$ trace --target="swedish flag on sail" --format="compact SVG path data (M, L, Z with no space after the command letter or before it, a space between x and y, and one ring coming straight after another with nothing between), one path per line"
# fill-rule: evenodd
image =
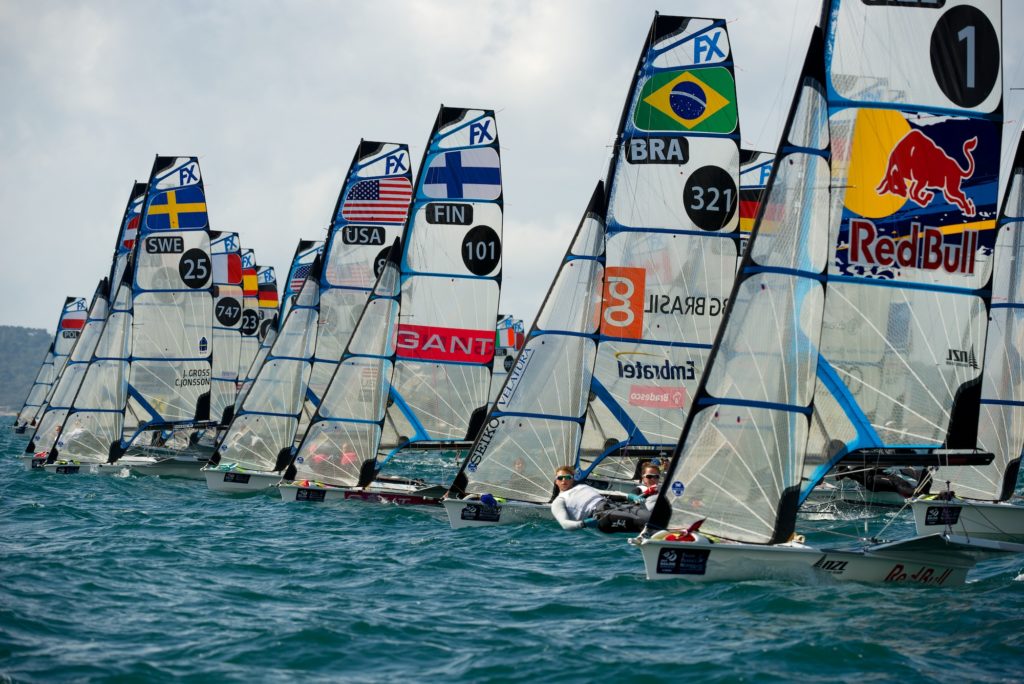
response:
M728 69L720 67L702 69L665 71L654 75L643 85L633 115L633 122L636 127L645 131L723 133L732 133L737 127L737 112L734 80Z
M198 186L187 186L181 188L160 193L153 198L149 207L146 225L149 231L159 231L175 229L201 229L207 226L208 219L204 191Z

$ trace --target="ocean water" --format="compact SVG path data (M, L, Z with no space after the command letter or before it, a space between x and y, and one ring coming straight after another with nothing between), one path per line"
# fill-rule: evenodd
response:
M640 556L621 536L562 532L554 523L455 531L438 515L384 504L288 505L266 494L240 498L214 494L200 481L140 477L56 476L24 470L15 457L25 443L8 430L9 419L0 428L0 681L331 681L442 680L464 682L678 681L693 677L700 681L1020 681L1024 673L1024 558L1005 558L977 567L966 587L942 588L766 581L689 586L682 583L644 581ZM839 541L837 534L862 534L865 519L806 521L800 526L814 541ZM903 517L890 521L890 537L911 532L913 522Z

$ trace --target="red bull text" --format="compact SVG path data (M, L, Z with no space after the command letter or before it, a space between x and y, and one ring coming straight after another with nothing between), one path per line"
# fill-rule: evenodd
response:
M959 244L947 244L945 235L938 228L924 227L918 222L911 222L911 235L907 238L896 239L886 236L880 236L874 223L865 219L851 219L849 226L850 243L849 252L849 262L871 266L911 268L926 270L942 270L954 274L973 275L975 270L976 252L978 244L978 231L964 230Z

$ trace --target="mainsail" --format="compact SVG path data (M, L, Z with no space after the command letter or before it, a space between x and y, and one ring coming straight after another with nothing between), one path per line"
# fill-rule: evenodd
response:
M436 118L419 171L402 262L402 315L397 334L397 357L388 416L388 446L470 440L471 419L486 410L494 349L494 325L498 308L502 252L503 197L499 146L494 111L442 106Z
M260 346L259 334L261 323L261 312L258 299L258 279L256 258L253 249L242 249L240 253L242 264L242 298L243 308L240 326L241 342L237 372L239 380L238 390L241 390L242 382L246 377Z
M225 413L229 407L233 407L238 388L239 369L243 334L242 327L244 310L243 268L239 235L233 232L210 232L210 246L213 262L213 277L214 317L212 331L212 366L210 412L211 418L223 424L230 415Z
M295 299L301 290L307 277L312 269L313 263L323 250L324 240L300 240L293 258L284 287L284 291L280 303L279 321L282 325Z
M1019 140L1003 203L993 259L992 295L985 351L985 370L982 382L978 443L980 448L995 455L993 462L987 466L969 466L939 469L931 475L938 488L945 490L947 484L960 497L992 501L1004 501L1014 493L1019 473L1021 452L1024 447L1024 367L1021 356L1024 345L1024 147Z
M131 354L129 358L128 399L124 409L124 434L112 456L116 459L144 431L185 427L210 420L211 350L213 311L212 283L213 273L204 186L196 157L156 157L151 173L145 209L140 227L133 271L132 298Z
M1000 5L998 0L930 4L833 2L828 69L833 145L834 224L830 247L828 301L821 341L820 383L815 396L815 414L808 451L809 477L802 490L804 498L838 460L865 450L911 449L927 453L935 448L974 449L977 441L980 391L996 229L1002 110L1000 59Z
M592 401L581 448L595 461L581 456L585 476L603 457L641 447L670 448L677 441L731 291L739 252L739 128L731 49L724 20L655 15L625 106L608 179L606 268L597 356L591 384ZM622 476L633 477L632 462Z
M776 158L776 164L729 302L725 323L720 329L650 521L652 529L684 528L703 520L702 531L733 540L757 543L787 541L795 526L799 482L812 406L824 294L830 191L828 112L823 67L824 43L820 26L815 30Z
M45 409L46 404L55 383L63 371L72 349L86 321L87 315L87 303L84 298L66 297L58 321L55 336L42 363L26 399L16 418L15 427L34 425Z
M449 495L491 493L495 496L546 504L552 496L552 474L557 466L572 462L579 448L596 350L604 272L605 227L603 217L605 202L604 185L599 182L531 329L482 428L449 491Z

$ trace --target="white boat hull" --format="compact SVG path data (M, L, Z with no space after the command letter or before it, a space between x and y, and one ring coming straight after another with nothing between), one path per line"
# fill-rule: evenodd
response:
M118 463L111 464L105 463L87 463L68 461L58 461L51 464L45 464L42 469L48 473L60 475L68 475L81 474L114 476L127 475L129 471L126 467Z
M815 576L814 566L823 556L822 551L800 544L764 545L719 542L712 543L701 535L695 535L695 541L684 542L659 539L643 539L639 545L643 556L647 580L679 580L691 582L734 581L770 579L784 579L808 581Z
M249 493L265 491L281 482L281 475L275 472L253 471L232 469L204 468L200 471L205 478L208 488L212 491L227 493Z
M365 489L349 488L310 483L282 482L278 487L282 500L289 502L329 503L347 500L354 500L401 505L426 505L435 506L440 503L439 497L443 492L443 488L389 483L385 485L372 484Z
M124 456L118 462L130 468L131 472L137 475L184 478L201 480L205 478L201 468L207 464L208 459L199 460L190 456L181 456L166 458L147 456Z
M958 535L1019 543L1024 543L1024 507L1012 504L962 500L954 499L949 501L918 499L911 502L917 533L922 536L948 530Z
M46 461L46 454L40 457L30 454L23 454L18 456L18 460L29 470L38 470L42 471Z
M503 525L511 525L544 520L554 521L549 505L525 502L511 501L501 503L497 506L487 506L476 500L446 499L442 502L452 528L457 529L464 528Z

